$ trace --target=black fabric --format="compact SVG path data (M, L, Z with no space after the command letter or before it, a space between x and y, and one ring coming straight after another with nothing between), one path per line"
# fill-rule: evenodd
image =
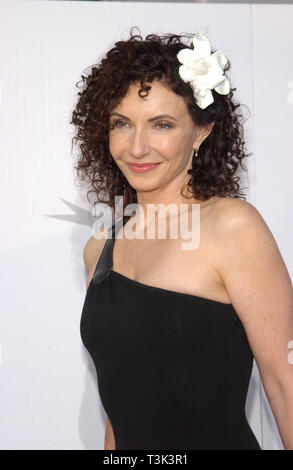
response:
M117 450L131 450L196 449L201 450L232 449L262 450L246 418L245 409L246 398L253 364L253 356L242 324L232 304L227 304L206 298L159 288L141 283L112 270L115 224L110 228L113 238L107 239L87 291L83 307L80 324L81 338L95 365L101 402L112 423ZM116 235L125 219L121 218L116 225Z

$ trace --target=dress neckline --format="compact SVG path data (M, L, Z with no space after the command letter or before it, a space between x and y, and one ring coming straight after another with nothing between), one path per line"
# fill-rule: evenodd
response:
M146 284L128 277L117 271L113 270L113 255L115 240L115 226L120 226L117 231L117 234L121 227L122 220L124 225L125 216L120 219L116 223L112 225L112 241L110 249L110 265L109 272L110 276L124 282L126 282L134 286L140 287L155 292L159 292L172 295L185 297L186 298L190 298L198 301L212 303L232 308L233 312L238 316L234 308L232 303L228 303L196 295L159 287Z

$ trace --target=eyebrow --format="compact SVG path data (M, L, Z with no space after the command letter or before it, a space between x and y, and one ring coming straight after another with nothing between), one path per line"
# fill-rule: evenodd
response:
M148 120L148 122L151 122L156 120L160 118L167 118L171 119L175 121L177 121L177 119L170 115L166 114L161 114ZM130 121L130 119L122 114L115 112L114 112L110 114L110 117L116 115L125 119L129 121Z

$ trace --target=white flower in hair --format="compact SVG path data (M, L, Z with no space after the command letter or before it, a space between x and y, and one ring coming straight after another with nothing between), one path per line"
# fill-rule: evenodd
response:
M220 94L227 95L230 91L230 84L228 79L224 75L223 69L227 63L227 59L221 50L218 50L211 55L211 45L207 36L203 33L196 33L193 39L193 43L194 49L188 48L181 49L176 56L181 64L184 64L179 67L179 72L180 76L184 82L189 82L193 90L197 105L203 110L214 101L211 90L214 90Z

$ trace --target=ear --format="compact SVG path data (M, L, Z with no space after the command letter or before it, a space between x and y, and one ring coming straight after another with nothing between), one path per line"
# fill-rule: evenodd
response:
M194 149L195 148L199 148L201 144L208 136L211 132L215 123L215 121L214 121L199 129L197 137L193 144Z

